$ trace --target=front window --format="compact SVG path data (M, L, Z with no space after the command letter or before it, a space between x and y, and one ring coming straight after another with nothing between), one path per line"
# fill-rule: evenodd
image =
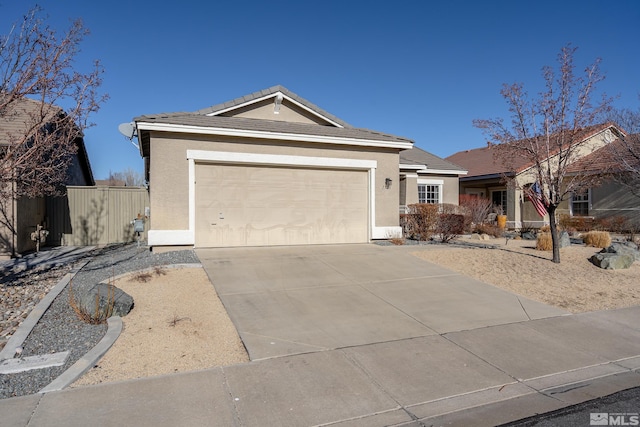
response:
M437 184L418 184L418 199L419 203L435 204L439 204L441 199L441 185Z
M507 215L507 191L505 190L500 190L496 191L491 191L492 203L496 206L501 207L503 214Z
M574 216L589 216L590 198L590 192L588 189L581 192L573 193L571 199L571 214Z

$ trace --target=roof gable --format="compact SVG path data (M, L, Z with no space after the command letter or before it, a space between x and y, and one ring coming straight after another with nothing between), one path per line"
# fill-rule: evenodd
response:
M239 117L303 123L313 123L319 125L343 128L351 127L350 125L307 100L290 91L282 86L278 85L197 111L195 113L211 116Z
M28 98L22 98L11 103L9 108L6 109L0 117L0 146L13 144L17 141L21 141L33 126L34 122L38 123L44 113L45 120L53 119L56 115L65 114L63 109L54 105L44 104L40 101ZM69 167L68 173L72 173L74 169L77 170L76 176L68 176L65 185L94 185L94 178L84 140L82 134L74 140L78 149L74 155L73 160Z
M487 143L486 147L471 149L458 152L445 158L446 160L462 166L468 169L468 174L467 178L478 177L491 177L506 174L514 171L520 173L530 168L532 164L528 159L524 158L517 159L512 166L513 171L506 167L495 155L498 144ZM609 122L601 124L590 126L579 131L572 139L579 141L573 144L580 144L597 135L608 130L612 130L616 133L621 134L625 134L614 124ZM513 143L525 143L529 140L520 140ZM552 152L550 157L558 153Z
M567 168L567 172L576 174L583 172L591 173L604 172L610 172L617 173L625 170L625 164L637 167L638 161L632 153L636 153L640 148L640 134L628 135L626 141L619 138L584 157L573 163Z
M400 152L400 165L401 169L413 169L426 172L432 171L440 173L447 173L464 175L468 172L462 167L452 163L433 154L414 146L412 149L404 150Z

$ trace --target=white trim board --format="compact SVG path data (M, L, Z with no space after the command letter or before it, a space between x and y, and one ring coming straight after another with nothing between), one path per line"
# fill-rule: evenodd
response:
M326 122L331 124L337 127L342 128L345 127L325 116L320 114L316 111L307 107L299 102L288 96L280 91L276 91L276 92L236 105L222 109L216 111L205 115L210 116L217 116L223 113L243 108L243 107L257 103L270 98L276 98L279 94L283 98L302 109L321 119Z
M394 141L384 141L369 139L362 139L345 137L277 132L214 127L144 122L137 122L138 130L142 130L187 133L197 134L230 136L234 137L305 142L310 142L339 145L366 146L371 147L409 149L414 144L410 142Z

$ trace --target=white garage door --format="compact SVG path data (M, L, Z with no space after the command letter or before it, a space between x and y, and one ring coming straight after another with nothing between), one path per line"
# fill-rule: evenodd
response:
M368 171L259 166L202 164L196 164L196 247L256 246L343 243L360 243L368 241L369 196Z

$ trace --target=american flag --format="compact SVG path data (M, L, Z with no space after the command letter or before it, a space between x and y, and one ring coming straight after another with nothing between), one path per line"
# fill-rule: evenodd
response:
M545 204L543 201L543 196L542 191L538 183L536 182L526 189L525 193L527 198L531 201L535 208L538 214L543 218L547 212L546 209Z

